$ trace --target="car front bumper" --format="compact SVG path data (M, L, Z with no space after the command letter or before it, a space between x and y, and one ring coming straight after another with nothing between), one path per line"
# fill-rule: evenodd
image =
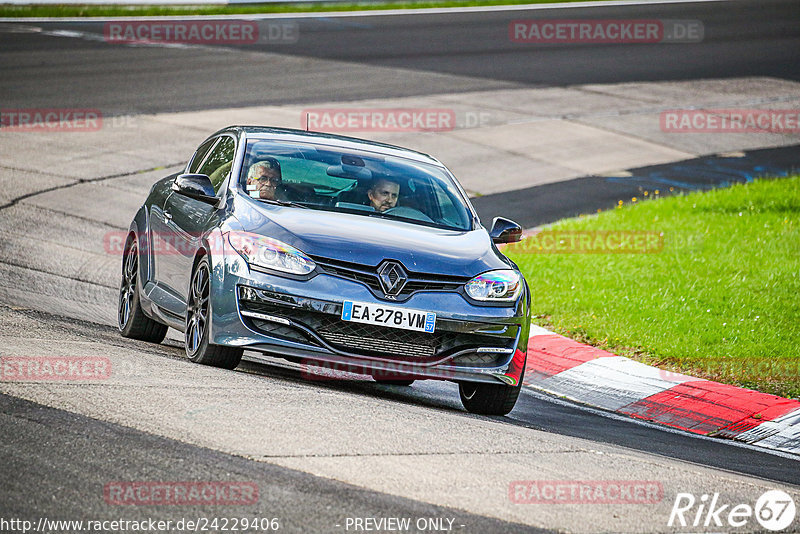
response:
M211 339L214 344L236 346L306 363L346 371L392 378L421 378L517 385L521 379L525 361L529 328L527 297L524 291L514 306L481 306L470 303L460 293L451 291L418 292L401 304L379 300L362 283L323 273L306 280L299 280L251 269L241 256L231 250L220 257L212 258ZM412 308L436 313L436 330L433 334L350 322L340 319L344 300Z

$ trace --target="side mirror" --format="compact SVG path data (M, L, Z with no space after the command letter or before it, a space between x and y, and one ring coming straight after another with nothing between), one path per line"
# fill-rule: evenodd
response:
M216 196L213 186L209 177L203 174L183 174L176 177L171 189L178 193L209 204L216 204L219 199Z
M489 233L493 242L497 244L519 242L522 237L522 229L520 225L508 219L501 217L496 217L493 221L491 229Z

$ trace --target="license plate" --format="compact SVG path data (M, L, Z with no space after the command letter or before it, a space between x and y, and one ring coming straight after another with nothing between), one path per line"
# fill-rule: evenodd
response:
M435 329L436 314L431 312L369 303L344 301L341 320L361 323L429 333L433 333Z

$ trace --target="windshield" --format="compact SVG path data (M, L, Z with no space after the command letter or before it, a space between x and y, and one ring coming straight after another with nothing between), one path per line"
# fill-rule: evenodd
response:
M271 203L292 204L322 210L396 219L411 223L460 230L471 230L471 214L453 180L442 168L402 158L365 152L347 151L333 147L266 140L250 140L247 144L244 163L239 180L240 186L250 197Z

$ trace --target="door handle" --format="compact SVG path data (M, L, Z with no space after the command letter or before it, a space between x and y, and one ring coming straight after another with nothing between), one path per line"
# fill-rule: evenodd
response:
M168 222L172 220L172 215L170 211L168 210L163 211L165 220L166 221Z

